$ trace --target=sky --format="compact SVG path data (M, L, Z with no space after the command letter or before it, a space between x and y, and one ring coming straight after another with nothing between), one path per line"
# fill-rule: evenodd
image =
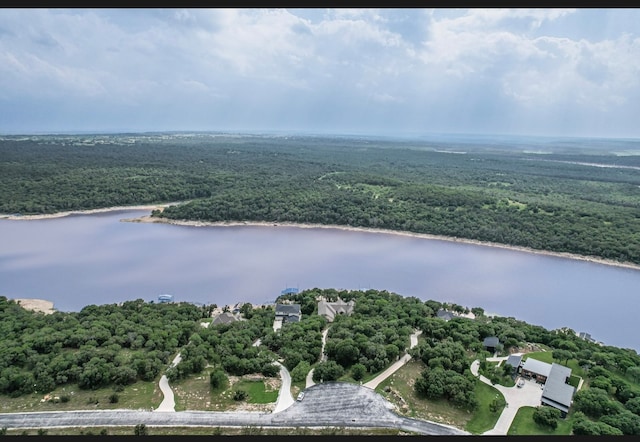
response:
M278 132L326 134L417 135L438 133L640 138L640 9L271 9L0 9L0 134L178 131Z

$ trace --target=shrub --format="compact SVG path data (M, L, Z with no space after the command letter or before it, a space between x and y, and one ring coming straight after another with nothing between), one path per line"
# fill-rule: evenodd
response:
M558 424L558 420L560 417L560 412L558 409L548 406L538 406L533 414L533 419L539 426L547 427L552 429L556 429Z
M241 401L245 400L248 396L248 393L244 390L239 389L234 391L233 399L236 401Z

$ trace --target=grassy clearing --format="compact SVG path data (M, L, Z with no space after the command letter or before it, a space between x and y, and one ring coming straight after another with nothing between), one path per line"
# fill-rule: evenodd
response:
M265 386L265 382L261 380L241 380L234 385L234 390L245 390L248 394L247 403L262 404L271 403L277 401L278 391L271 389L267 390Z
M479 406L475 411L472 418L466 424L465 429L473 434L481 434L486 431L492 429L495 425L504 407L500 407L495 413L490 410L490 404L497 396L501 396L504 402L504 396L496 389L478 380L476 383L475 391Z
M171 385L176 403L175 410L180 411L189 410L212 411L267 411L274 407L281 383L280 378L267 378L263 376L251 375L241 377L229 376L229 384L220 390L212 390L209 383L209 372L204 372L200 374L191 376ZM248 398L243 401L235 401L232 396L237 389L242 389L248 393Z
M435 400L425 399L417 396L413 388L415 379L419 377L425 365L419 361L411 360L379 385L375 390L397 407L397 412L403 415L414 418L428 420L454 426L461 429L465 427L469 421L473 417L473 413L463 409L457 408L445 400ZM390 391L385 391L386 387L390 387Z
M142 409L149 410L157 408L162 401L163 396L158 386L158 382L144 382L140 381L124 388L122 392L115 392L112 387L93 390L83 390L72 384L57 388L48 394L52 399L43 401L45 394L35 394L27 395L16 398L11 398L4 396L0 397L0 412L12 412L62 411L77 410L126 409ZM110 403L110 397L115 393L118 397L118 402ZM65 395L69 401L52 400L57 397L62 399Z
M570 414L567 418L558 420L558 427L554 430L547 427L542 427L533 421L533 414L535 410L535 407L521 407L518 411L508 431L507 435L570 435L572 427L572 419Z

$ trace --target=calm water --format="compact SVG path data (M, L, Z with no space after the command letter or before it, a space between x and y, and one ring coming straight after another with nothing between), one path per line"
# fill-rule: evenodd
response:
M58 219L23 221L0 220L0 294L12 298L41 298L51 300L59 311L79 311L84 305L113 303L140 298L150 301L163 293L173 294L176 301L227 304L244 301L256 304L273 301L285 287L389 290L403 295L484 308L487 312L510 316L551 329L567 326L577 331L587 331L596 339L615 346L640 349L637 296L640 285L640 271L566 259L480 246L376 233L343 231L336 229L307 229L287 227L195 227L119 222L120 218L130 218L148 214L141 210L94 215L79 215Z

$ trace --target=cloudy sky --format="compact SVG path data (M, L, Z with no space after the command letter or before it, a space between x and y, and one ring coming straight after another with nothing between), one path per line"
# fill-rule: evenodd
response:
M459 9L186 9L0 9L0 133L104 132L125 131L273 131L348 134L417 135L434 133L503 134L640 138L640 9Z

